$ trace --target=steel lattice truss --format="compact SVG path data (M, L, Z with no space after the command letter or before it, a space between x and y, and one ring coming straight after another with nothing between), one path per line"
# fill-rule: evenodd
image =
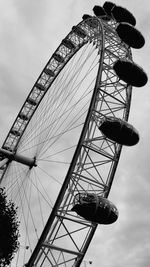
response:
M2 147L10 151L16 151L20 140L27 126L41 101L61 71L67 63L78 51L82 47L86 44L91 43L98 49L99 67L95 86L89 109L81 135L74 155L64 182L53 209L37 245L29 261L26 265L27 267L36 266L79 266L86 252L97 226L96 224L85 220L71 211L73 204L74 198L77 193L90 192L107 197L111 188L121 151L121 146L102 135L98 128L105 117L109 116L118 117L125 120L128 120L130 105L132 88L118 78L113 69L114 62L118 59L124 58L132 60L131 53L127 45L120 40L115 30L116 26L114 22L107 22L94 17L80 23L73 27L71 31L62 42L50 59L34 85L31 91L21 109ZM7 162L1 174L1 180L7 169ZM69 44L64 40L71 40Z
M131 96L131 87L119 80L112 68L115 61L120 58L126 58L131 59L131 55L127 46L121 42L117 35L113 26L104 23L94 18L89 23L81 22L75 29L82 29L85 37L79 38L77 31L75 34L79 44L92 40L96 45L100 47L100 64L97 82L94 91L89 111L80 140L65 181L49 220L33 256L34 260L32 263L32 257L27 266L36 266L57 266L61 265L66 266L79 266L82 260L95 231L97 225L87 221L70 211L73 204L74 197L77 193L88 192L95 193L99 195L108 196L119 158L121 150L121 146L109 140L99 133L98 127L105 116L112 116L121 118L127 121L129 111ZM100 27L92 28L92 23L96 23ZM82 240L78 237L82 235ZM69 37L73 34L70 32Z

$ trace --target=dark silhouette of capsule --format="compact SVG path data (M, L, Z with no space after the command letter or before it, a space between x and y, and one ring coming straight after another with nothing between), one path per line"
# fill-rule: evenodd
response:
M73 43L70 39L66 39L66 38L62 40L62 44L66 47L71 50L75 49L75 45Z
M96 16L106 21L109 21L111 19L110 16L108 16L103 7L99 6L95 5L97 6L94 6L93 11L95 15Z
M85 13L82 17L83 21L84 20L91 18L93 16L86 14Z
M124 60L120 60L116 61L113 67L113 68L120 79L129 84L133 86L139 87L143 86L147 83L148 79L147 75L144 71L143 69L133 62Z
M72 31L76 34L81 38L83 38L83 39L87 36L85 31L81 28L78 26L73 26L72 29Z
M117 220L118 216L118 211L114 204L112 203L107 199L103 197L99 196L98 196L95 194L84 193L80 193L76 195L74 201L74 205L72 209L72 211L74 211L79 215L87 220L97 223L102 224L109 224L113 223Z
M44 85L37 83L36 82L36 87L41 91L45 91L46 89L44 86Z
M59 62L62 63L64 62L64 59L60 54L54 53L53 56L54 59Z
M103 8L107 15L111 17L112 16L111 12L115 5L114 3L107 1L106 1L103 6Z
M104 9L103 8L103 7L95 5L93 8L93 11L96 16L101 16L99 17L103 16L106 16L106 13Z
M36 100L32 99L33 98L28 98L27 101L30 105L34 106L38 105L37 104Z
M52 69L46 68L45 67L44 71L46 74L52 77L56 76L55 75L54 71L50 70Z
M99 6L95 5L97 6L94 6L93 11L95 15L96 16L97 16L102 19L106 21L109 21L111 18L108 16L103 7Z
M128 45L133 48L142 48L144 46L145 42L145 40L143 36L140 31L138 31L135 27L128 23L123 22L121 23L120 23L116 29L117 32L122 41L126 43Z
M136 145L139 141L139 136L138 132L132 125L127 122L115 117L107 117L105 118L104 118L99 128L104 135L108 138L119 144L123 145L130 146Z
M29 119L28 115L27 115L22 112L19 114L19 118L25 121L27 121Z
M111 12L114 18L117 22L126 22L134 26L136 25L136 20L132 13L127 10L127 9L120 6L115 6L113 7Z

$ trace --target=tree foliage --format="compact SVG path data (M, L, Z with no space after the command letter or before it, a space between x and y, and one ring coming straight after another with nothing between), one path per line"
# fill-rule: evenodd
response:
M19 246L19 240L18 242L19 234L19 223L17 215L17 208L13 202L9 200L10 201L7 201L7 197L5 192L5 188L0 188L0 266L3 267L8 266L13 258L14 257L14 253L18 250Z

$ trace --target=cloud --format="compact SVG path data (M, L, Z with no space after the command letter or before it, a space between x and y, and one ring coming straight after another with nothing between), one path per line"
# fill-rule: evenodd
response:
M76 1L70 0L57 1L53 0L49 1L44 0L16 0L14 1L1 1L0 6L0 21L1 51L0 74L0 105L1 143L3 141L16 115L42 69L63 38L66 36L73 26L79 22L84 13L92 14L92 9L95 4L103 4L103 1L92 1L80 0ZM117 205L119 212L119 219L114 225L108 226L99 226L90 245L89 249L85 258L93 261L92 266L111 267L147 267L150 263L150 258L149 254L150 248L149 242L150 238L149 224L150 224L149 194L150 182L149 178L150 174L149 162L150 156L149 144L150 128L149 124L150 118L150 106L149 102L150 96L149 83L143 88L133 88L133 95L129 120L139 131L141 137L138 146L131 148L123 148L121 156L109 198ZM150 40L149 34L150 30L149 5L149 0L139 1L120 0L115 2L120 5L124 6L133 12L137 19L137 28L145 35L146 45L140 50L133 50L133 60L142 66L149 76L150 73L150 65L149 60L150 48L149 44Z

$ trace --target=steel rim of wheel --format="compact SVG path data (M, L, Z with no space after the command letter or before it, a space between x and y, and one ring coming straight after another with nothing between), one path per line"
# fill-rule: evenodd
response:
M64 215L57 222L55 217L51 222L52 231L47 238L52 246L38 246L37 258L33 260L36 266L45 266L47 261L54 265L69 262L76 262L76 267L80 264L95 231L97 225L90 222L85 223L84 219L70 212L74 196L78 192L90 191L107 197L111 187L121 151L121 146L104 137L98 129L99 124L104 117L109 115L128 120L132 88L118 78L113 69L113 64L117 59L124 58L132 60L130 49L121 42L115 31L115 23L102 21L95 16L80 23L65 37L75 45L68 49L62 42L48 62L32 89L20 111L2 147L15 152L31 159L35 158L37 167L29 167L15 161L7 163L1 171L1 186L5 186L8 196L18 205L18 215L20 222L20 248L13 261L11 266L23 266L30 258L45 226L63 183L69 167L71 176L67 180L63 192L58 210ZM69 230L64 234L61 227L65 225L65 215L70 220L85 225L85 237L77 244L75 239L81 228ZM69 248L60 251L54 248L58 233L68 237L76 248L71 248L71 256L68 256ZM73 161L71 161L75 151L77 151ZM21 118L22 113L27 116ZM61 54L59 58L55 54ZM60 248L62 242L60 236ZM47 68L51 70L48 74ZM75 238L71 237L73 232ZM14 128L16 132L12 134ZM41 89L38 84L42 85Z

